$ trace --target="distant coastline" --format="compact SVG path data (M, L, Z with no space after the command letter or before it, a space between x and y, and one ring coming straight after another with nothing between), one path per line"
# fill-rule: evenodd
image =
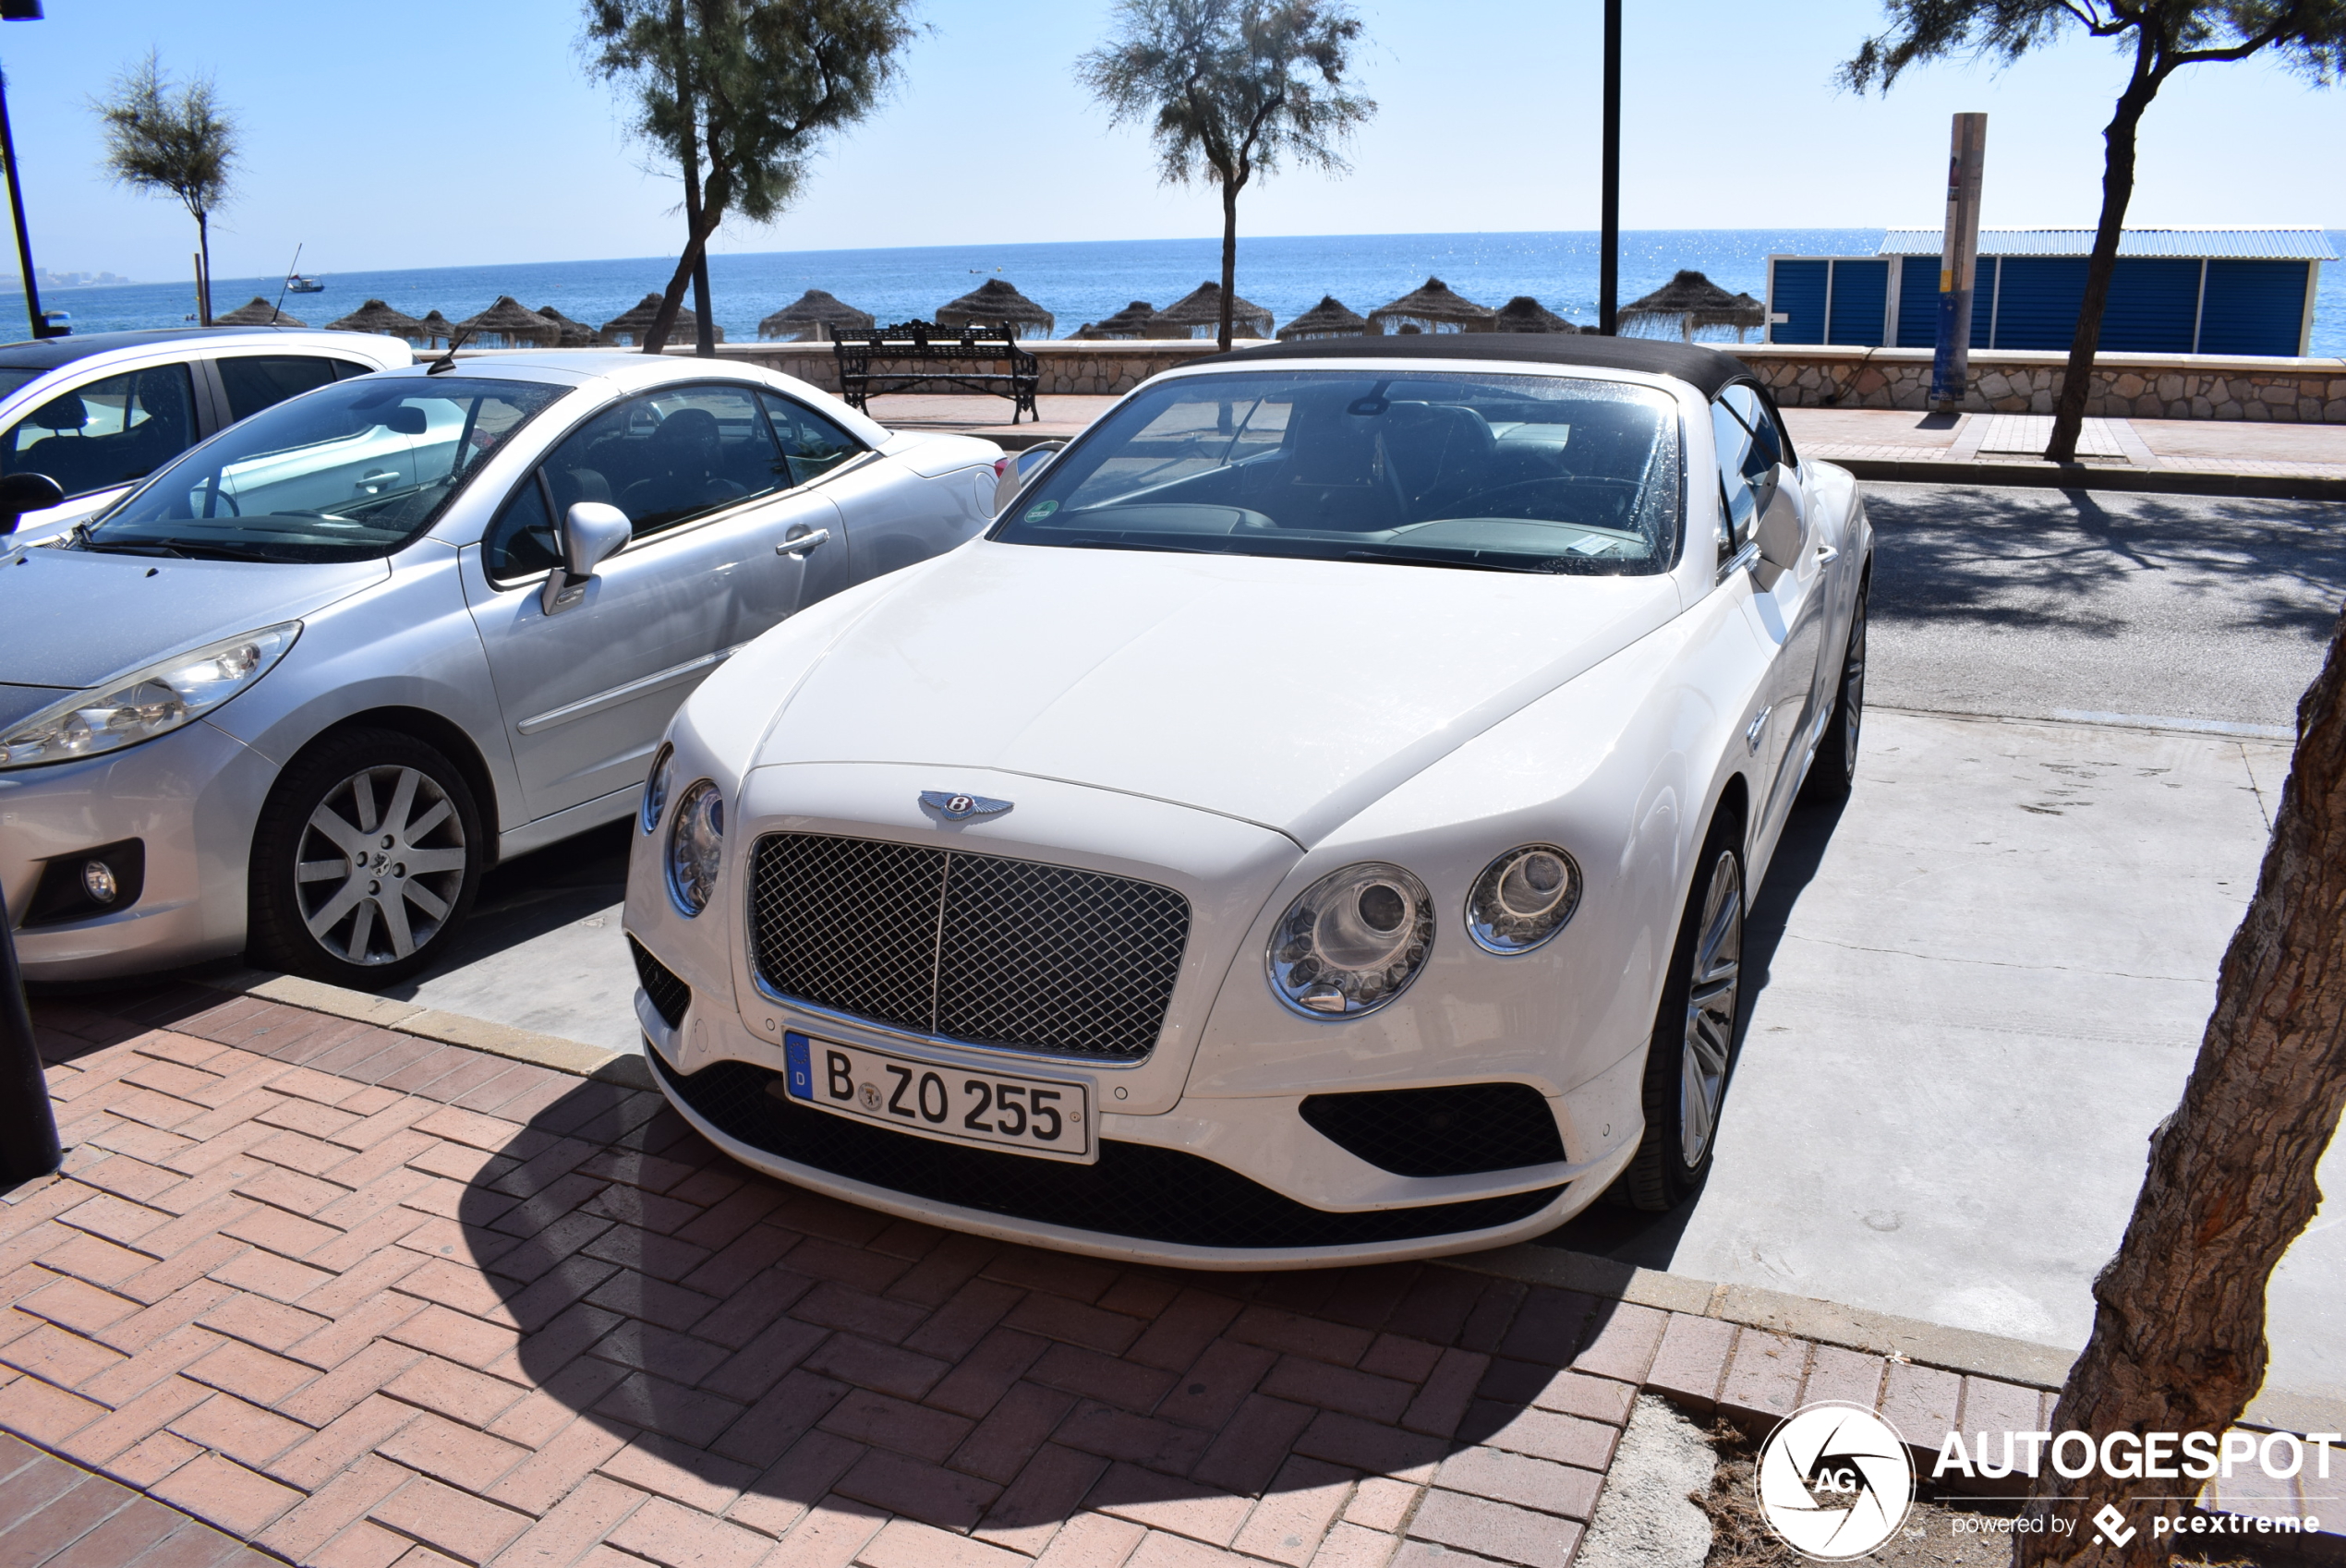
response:
M782 251L711 255L715 316L732 342L755 340L759 320L817 287L886 321L922 319L989 276L1002 276L1058 317L1051 335L1064 337L1141 299L1161 308L1219 274L1218 242L1206 238ZM1284 323L1331 295L1362 314L1439 276L1461 296L1493 307L1525 294L1575 324L1594 322L1600 237L1591 230L1456 234L1241 237L1237 291ZM598 326L666 285L672 257L381 271L336 270L328 246L312 246L305 270L326 280L325 293L285 296L284 309L311 325L324 325L376 296L417 318L435 308L455 320L480 311L503 294ZM1680 267L1699 270L1725 289L1764 295L1769 254L1871 255L1885 232L1880 228L1639 230L1622 235L1620 296L1625 303L1662 284ZM190 284L175 282L77 287L51 305L67 309L79 332L179 325L193 310ZM2346 356L2346 262L2323 268L2311 344L2315 355ZM213 282L214 307L225 310L258 296L275 301L284 280L282 274ZM0 297L0 336L22 332L22 297L12 289ZM2332 231L2333 246L2346 252L2346 232Z

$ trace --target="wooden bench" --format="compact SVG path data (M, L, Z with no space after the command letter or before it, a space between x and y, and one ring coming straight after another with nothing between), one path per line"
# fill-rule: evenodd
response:
M1035 404L1040 369L1035 356L1018 347L1010 328L965 327L956 333L923 320L849 332L835 338L834 348L842 395L851 406L866 413L869 396L939 388L1003 396L1013 401L1013 426L1022 412L1039 419ZM981 370L975 367L990 361L1007 361L1009 371ZM876 371L876 361L890 367Z

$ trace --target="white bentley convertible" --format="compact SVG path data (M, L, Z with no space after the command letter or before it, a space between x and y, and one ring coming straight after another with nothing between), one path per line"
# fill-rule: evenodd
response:
M1328 1263L1481 1248L1543 1232L1612 1188L1646 1209L1679 1203L1705 1179L1737 1033L1743 918L1803 782L1846 788L1861 720L1869 527L1847 473L1796 458L1766 396L1735 359L1698 347L1578 336L1335 340L1241 351L1150 380L1026 482L982 538L807 609L732 659L678 713L643 804L625 909L656 1077L688 1119L742 1162L802 1186L934 1224L1102 1255L1227 1268Z

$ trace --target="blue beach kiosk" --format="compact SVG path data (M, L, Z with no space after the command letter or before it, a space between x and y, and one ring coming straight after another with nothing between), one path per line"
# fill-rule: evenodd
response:
M2303 357L2307 353L2320 263L2338 259L2323 230L2309 228L2124 230L2098 346L2107 352ZM1769 257L1770 344L1931 348L1935 343L1941 234L1936 230L1889 230L1875 255L1857 257ZM2069 348L2084 288L2093 230L1981 230L1970 348L2064 351Z

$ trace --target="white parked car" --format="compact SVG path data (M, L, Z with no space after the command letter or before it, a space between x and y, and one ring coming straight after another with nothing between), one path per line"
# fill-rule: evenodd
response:
M28 538L50 535L102 512L153 470L219 429L301 392L336 380L412 364L413 353L402 340L367 333L257 327L160 330L96 333L0 344L0 501ZM34 495L44 503L18 511L5 481L38 474L56 482L57 496Z
M994 443L962 436L890 432L804 382L738 363L617 353L535 352L451 361L335 381L258 413L185 452L106 513L45 541L0 537L0 876L24 970L35 981L92 980L249 952L258 963L369 989L408 976L447 953L487 866L633 813L669 718L695 683L752 639L833 592L957 546L986 526L1007 459Z
M1796 457L1766 395L1735 358L1695 346L1575 336L1315 341L1227 354L1143 384L1029 480L983 537L925 565L841 594L748 647L680 709L645 798L625 906L657 1078L688 1119L741 1161L799 1185L929 1223L1085 1252L1217 1268L1312 1264L1481 1248L1545 1231L1614 1185L1648 1209L1683 1201L1708 1173L1740 1013L1742 923L1805 777L1846 788L1861 719L1870 526L1846 472Z

